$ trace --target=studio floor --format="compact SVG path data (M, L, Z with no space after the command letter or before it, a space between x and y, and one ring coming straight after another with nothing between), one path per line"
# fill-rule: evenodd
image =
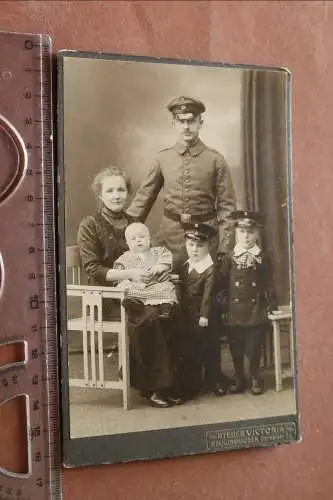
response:
M201 394L197 398L182 405L164 409L151 408L139 395L136 390L131 390L131 410L124 410L122 406L122 394L118 390L86 388L70 388L70 430L72 438L76 438L101 435L108 435L131 432L199 425L295 414L296 410L295 394L291 378L284 378L283 383L283 390L276 393L274 385L274 371L266 368L263 372L265 380L265 393L259 396L254 396L250 393L235 395L228 395L220 398L211 393ZM69 372L72 377L82 376L82 353L72 353L69 357ZM232 375L232 367L227 349L222 349L222 364L224 371L227 375ZM106 357L105 362L110 380L114 376L118 360Z

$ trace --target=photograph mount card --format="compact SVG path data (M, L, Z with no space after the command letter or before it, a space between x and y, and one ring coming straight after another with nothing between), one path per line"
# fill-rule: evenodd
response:
M292 443L300 440L296 359L294 256L292 244L291 95L291 75L287 69L81 52L63 51L58 55L59 211L60 327L62 359L63 463L69 467L144 460Z

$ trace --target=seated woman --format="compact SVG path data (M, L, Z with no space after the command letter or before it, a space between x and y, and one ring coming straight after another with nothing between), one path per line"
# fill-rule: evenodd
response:
M128 249L125 237L125 230L131 221L124 210L130 189L130 182L118 167L109 167L97 174L92 184L92 188L96 196L98 208L95 214L84 218L78 228L78 243L83 267L89 278L89 283L104 286L112 286L116 282L123 280L140 281L148 281L144 268L120 269L113 269L115 261ZM161 396L167 393L172 381L167 340L157 318L148 317L139 327L130 326L131 385L140 391L141 395L146 398L151 406L158 407L168 407L175 403L172 400Z

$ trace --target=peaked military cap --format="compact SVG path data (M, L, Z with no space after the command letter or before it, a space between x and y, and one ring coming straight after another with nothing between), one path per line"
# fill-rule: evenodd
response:
M203 102L194 98L183 96L174 99L167 104L167 109L175 115L180 113L182 114L191 113L196 116L202 113L206 110L205 106Z
M212 227L207 224L199 223L192 224L188 223L184 223L183 226L186 238L191 239L197 241L208 241L216 234L216 230Z
M249 211L245 210L239 210L235 211L231 214L231 218L236 222L237 227L263 227L265 220L265 216L258 212Z

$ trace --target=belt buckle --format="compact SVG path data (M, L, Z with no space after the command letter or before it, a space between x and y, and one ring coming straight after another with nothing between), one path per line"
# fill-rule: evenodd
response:
M180 217L182 223L190 223L191 221L191 214L186 213L182 213Z

